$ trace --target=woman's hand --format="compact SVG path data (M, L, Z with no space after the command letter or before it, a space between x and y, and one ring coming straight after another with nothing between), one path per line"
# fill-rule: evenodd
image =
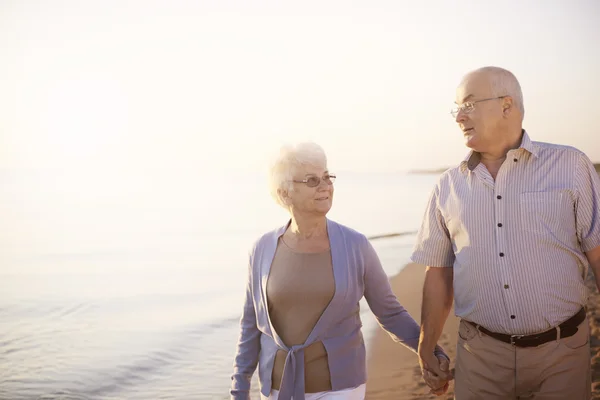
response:
M437 396L443 395L447 392L449 385L449 381L453 379L452 374L449 369L449 361L445 356L441 355L435 356L434 354L423 356L420 353L419 357L419 361L421 368L423 379L430 388L430 393L434 394Z

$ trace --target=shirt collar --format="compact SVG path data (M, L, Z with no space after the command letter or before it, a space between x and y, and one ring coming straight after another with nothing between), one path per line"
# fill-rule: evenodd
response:
M481 153L471 150L463 160L460 165L460 169L464 172L466 169L473 171L477 166L480 162L481 158ZM512 152L518 152L522 149L528 152L535 157L539 156L538 155L538 150L536 145L531 140L529 136L525 130L522 130L522 138L520 146L516 149L509 151Z

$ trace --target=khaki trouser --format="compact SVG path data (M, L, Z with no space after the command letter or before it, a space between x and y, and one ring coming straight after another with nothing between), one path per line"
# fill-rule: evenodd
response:
M591 396L591 366L589 336L589 324L587 318L579 326L577 333L570 337L552 341L536 347L523 348L499 341L480 332L472 325L464 321L460 321L455 374L455 400L565 400L589 400Z

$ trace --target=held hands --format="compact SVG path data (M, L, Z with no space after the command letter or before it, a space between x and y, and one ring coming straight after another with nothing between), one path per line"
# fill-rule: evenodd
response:
M449 381L453 379L452 374L449 369L449 362L447 358L441 355L436 356L432 353L427 355L419 355L419 361L423 378L426 383L430 388L430 393L440 396L447 392L449 385Z

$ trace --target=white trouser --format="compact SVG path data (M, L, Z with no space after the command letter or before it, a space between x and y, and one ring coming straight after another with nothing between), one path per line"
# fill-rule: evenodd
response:
M305 394L305 400L364 400L366 391L366 384L363 384L357 387L336 391L329 391L313 393L309 393ZM272 389L269 397L266 397L261 394L261 400L278 400L279 391Z

